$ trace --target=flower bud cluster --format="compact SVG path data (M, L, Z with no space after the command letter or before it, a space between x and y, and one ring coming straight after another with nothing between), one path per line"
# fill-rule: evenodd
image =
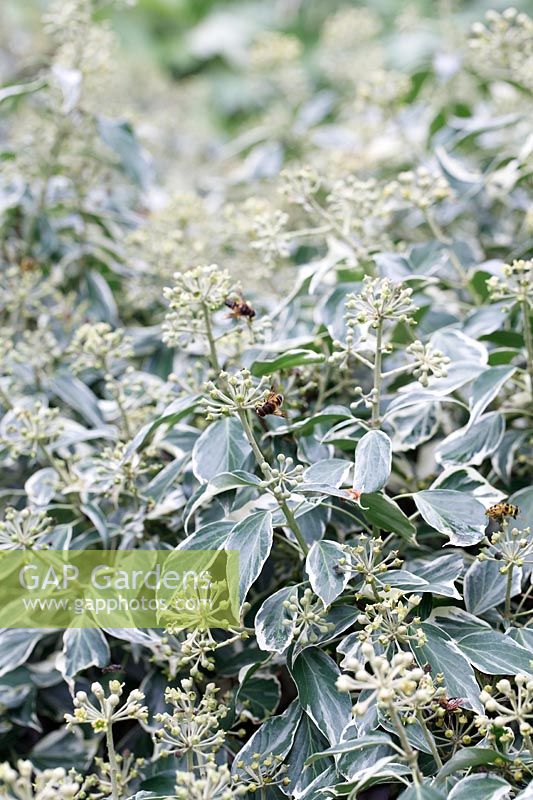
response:
M353 328L357 325L368 324L375 329L385 320L391 320L414 325L413 315L417 308L411 300L412 289L404 286L400 283L394 283L388 278L373 278L365 275L360 293L351 293L347 296L345 320L348 328Z
M509 300L513 303L517 302L533 305L533 260L515 260L510 264L503 265L503 277L493 276L487 280L487 286L491 299L496 301L501 300Z
M283 763L283 757L270 753L266 754L260 753L253 753L250 761L241 760L236 763L238 779L237 779L238 785L245 788L247 792L252 793L256 792L261 789L278 786L286 787L290 784L290 780L286 775L287 765Z
M131 341L122 328L113 330L110 324L105 322L85 323L76 332L68 348L68 352L75 357L72 367L73 372L79 372L85 369L93 369L107 373L111 372L114 364L132 356L133 352Z
M306 588L301 597L297 590L289 599L283 602L283 606L291 613L292 618L283 620L284 626L293 626L293 640L297 640L302 644L317 642L319 638L333 630L335 625L326 621L328 609L319 598L315 596L310 588Z
M163 294L169 306L162 328L164 341L170 346L174 346L200 335L207 336L207 315L222 307L229 291L230 285L230 276L227 270L222 270L215 264L200 266L182 273L178 272L174 273L174 287L164 287Z
M64 424L60 417L59 408L49 408L42 402L32 400L28 402L22 400L20 405L16 405L6 414L1 423L0 432L0 441L9 451L12 457L17 458L23 454L35 459L40 448L45 447L55 442L63 429Z
M46 515L45 511L26 509L18 510L9 506L5 512L4 520L0 522L0 550L37 549L45 549L49 546L45 541L53 529L53 519Z
M291 254L290 239L290 234L287 230L287 225L289 221L289 217L287 213L278 209L266 208L262 207L256 211L252 219L251 232L252 239L250 247L260 253L262 259L265 264L271 264L278 258L285 259Z
M233 800L246 794L249 790L244 786L236 786L227 765L217 765L208 762L201 770L201 776L197 777L193 772L176 772L176 800Z
M73 770L67 772L62 766L41 771L37 770L29 760L19 759L16 763L16 769L10 766L8 762L0 763L0 796L6 800L69 800L81 800L82 777Z
M266 461L261 465L261 469L265 477L261 482L260 486L265 489L273 493L277 500L288 500L297 486L304 482L304 466L299 464L293 467L294 461L291 457L287 457L283 454L277 454L278 467L272 468Z
M406 352L415 358L415 363L413 373L423 387L427 387L430 374L438 378L442 378L447 376L447 368L450 363L451 359L443 354L440 350L434 348L428 343L424 345L421 341L417 340L406 348Z
M421 618L416 617L408 619L421 600L420 595L410 595L405 598L400 590L386 587L380 593L380 600L366 605L364 612L358 616L357 621L364 628L358 635L361 641L376 644L386 648L390 645L410 642L419 647L426 643L427 639L422 629L418 626Z
M74 707L74 714L64 714L68 729L72 729L76 724L90 724L95 732L106 732L114 722L130 719L146 722L148 718L148 709L142 702L146 696L138 689L132 690L121 705L124 684L115 679L109 682L107 695L102 685L98 682L94 682L91 686L91 691L97 701L98 705L92 702L85 691L76 692L73 703Z
M424 211L436 204L450 197L452 193L447 180L440 174L421 166L415 170L411 170L400 173L395 181L391 182L387 188L387 193L393 196L397 196L401 201L405 201L410 205Z
M203 401L209 421L225 416L230 416L247 409L253 409L267 398L269 381L265 376L256 384L248 369L243 369L233 375L223 372L219 373L219 382L224 388L220 388L213 382L208 382L206 387L207 395Z
M408 652L398 652L390 660L383 655L377 655L373 646L367 642L362 645L361 650L364 660L350 659L346 668L355 674L353 678L344 672L337 680L338 691L353 692L370 692L364 700L359 700L354 707L354 713L362 716L375 701L380 708L394 707L398 711L412 711L430 707L438 693L443 691L436 687L430 675L426 674L423 669L414 664L414 656Z
M398 557L398 551L392 550L387 555L383 554L383 543L381 539L362 533L357 538L357 544L353 545L346 544L342 546L346 556L338 561L338 570L352 574L361 575L365 584L375 586L377 582L377 576L381 575L389 569L401 566L402 562Z
M195 753L203 755L214 753L225 743L225 731L220 728L220 722L228 713L227 706L217 703L216 696L219 690L214 683L207 683L203 694L199 699L192 680L188 678L181 681L180 688L167 688L165 692L165 701L174 707L172 713L165 712L155 715L155 720L163 726L155 731L155 741L159 745L161 755Z
M492 728L508 728L506 739L511 741L514 737L511 725L516 725L522 737L528 739L530 743L533 732L533 674L518 673L514 678L512 682L506 678L498 681L494 688L489 685L485 686L480 695L480 700L487 713L476 718L475 722L481 733L486 734L493 739L495 735ZM501 740L501 735L497 737Z
M520 12L513 6L500 13L494 10L486 11L485 23L477 22L472 26L469 44L472 55L472 63L477 72L498 80L505 79L521 84L529 89L533 89L533 49L531 45L533 37L533 20L525 12Z
M301 206L308 211L313 210L309 200L319 191L322 182L320 176L313 167L306 165L302 167L294 169L285 169L280 174L281 185L280 186L280 193L285 196L289 202Z
M511 527L507 520L503 520L499 531L493 533L490 540L492 545L484 550L478 555L478 560L493 560L502 562L499 572L506 575L513 566L520 567L533 564L533 536L529 527L522 529Z

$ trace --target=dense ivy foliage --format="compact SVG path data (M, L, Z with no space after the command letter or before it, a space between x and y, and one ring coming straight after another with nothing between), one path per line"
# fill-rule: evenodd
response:
M240 551L240 623L225 632L199 623L184 629L2 629L0 645L0 795L10 800L186 798L190 800L363 798L368 788L380 783L383 797L425 800L533 797L532 569L531 404L533 387L531 171L532 20L514 9L490 14L471 28L449 12L430 20L407 5L388 28L370 7L343 6L322 20L318 39L297 36L301 10L296 2L249 18L213 13L190 34L195 54L225 56L225 63L172 84L146 66L129 63L92 0L57 0L44 15L42 51L4 27L0 186L0 439L2 515L0 549L223 549Z

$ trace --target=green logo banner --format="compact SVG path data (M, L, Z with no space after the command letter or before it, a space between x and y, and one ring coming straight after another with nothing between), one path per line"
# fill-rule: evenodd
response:
M160 628L230 628L239 624L239 551L175 550L66 551L54 550L0 551L0 628Z

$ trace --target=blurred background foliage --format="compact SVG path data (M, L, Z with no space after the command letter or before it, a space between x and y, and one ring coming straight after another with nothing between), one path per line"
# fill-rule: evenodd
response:
M243 66L245 50L257 32L264 29L273 29L297 35L310 52L317 40L325 20L340 7L368 8L382 19L383 34L388 40L388 56L393 67L406 66L406 61L423 57L432 51L440 24L456 26L464 30L472 21L482 18L487 9L502 10L510 4L504 0L375 0L365 3L342 0L267 0L263 2L228 2L224 0L133 0L119 8L109 6L100 13L111 17L127 57L138 61L155 63L176 79L205 70L214 72L233 71ZM30 37L33 46L42 34L41 17L48 5L47 0L1 0L0 19L4 33L17 36L22 50ZM518 8L527 11L533 9L532 0L522 0L513 4ZM424 24L419 24L405 37L410 18ZM405 24L398 25L401 17ZM399 37L398 28L403 28Z

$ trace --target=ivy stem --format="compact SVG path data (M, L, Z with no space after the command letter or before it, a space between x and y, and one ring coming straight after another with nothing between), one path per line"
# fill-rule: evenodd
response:
M247 411L242 408L238 413L246 436L254 454L257 464L267 480L270 476L268 469L263 466L267 462L255 438L250 422ZM295 517L294 514L285 501L277 498L277 501L281 510L285 517L288 526L294 534L303 553L305 556L309 551L308 546L302 534Z
M188 750L186 754L187 766L187 771L192 774L194 770L194 754L192 750Z
M403 725L399 716L393 703L389 703L387 707L391 720L395 728L401 743L404 753L412 772L414 782L417 786L422 784L422 776L418 764L418 756L417 752L413 750L407 738Z
M508 620L511 615L511 598L514 564L510 563L508 568L507 577L506 589L505 602L505 616Z
M109 763L109 771L111 786L111 792L112 800L119 800L118 772L118 768L112 732L112 726L109 722L106 732L106 740Z
M376 336L376 348L374 362L374 380L372 402L372 408L371 421L373 427L378 427L380 420L380 401L382 378L382 342L383 320L379 319L377 323Z
M530 734L525 734L523 737L524 742L526 745L532 757L533 757L533 742Z
M205 323L205 331L209 346L209 358L212 368L218 374L221 370L217 355L216 346L210 319L209 310L205 302L201 304Z
M442 768L443 764L439 754L433 737L428 729L426 724L420 711L417 715L417 717L422 729L424 737L431 751L431 753L439 770Z
M524 338L526 347L527 357L527 370L529 378L529 388L531 396L533 397L533 336L531 328L531 322L528 301L523 299L520 305L523 319Z

